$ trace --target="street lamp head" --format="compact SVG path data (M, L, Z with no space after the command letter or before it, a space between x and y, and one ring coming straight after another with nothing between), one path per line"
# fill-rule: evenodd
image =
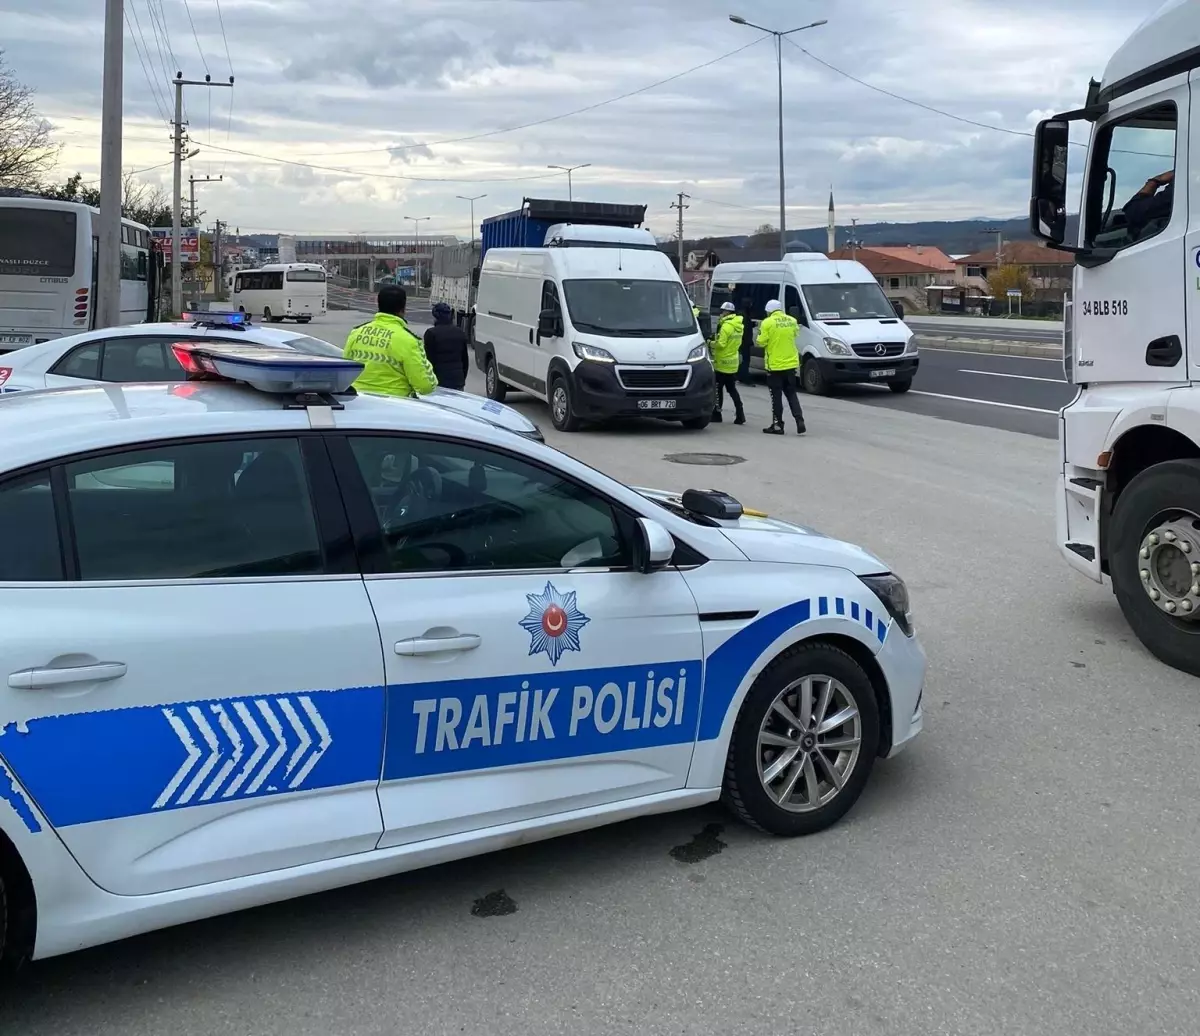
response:
M828 24L828 19L823 19L814 22L809 25L809 28L822 26Z
M736 24L743 25L747 24L745 19L742 16L734 14L729 15L729 19L732 23Z

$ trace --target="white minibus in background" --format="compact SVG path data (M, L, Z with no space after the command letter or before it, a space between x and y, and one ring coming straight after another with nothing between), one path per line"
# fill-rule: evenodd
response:
M99 211L82 203L59 201L24 195L0 197L0 353L95 328ZM148 227L122 219L120 325L156 320L159 266L152 252Z
M237 272L234 277L232 303L241 311L253 317L260 317L273 323L292 318L301 323L308 323L314 316L326 314L327 294L326 273L321 265L310 263L279 263Z

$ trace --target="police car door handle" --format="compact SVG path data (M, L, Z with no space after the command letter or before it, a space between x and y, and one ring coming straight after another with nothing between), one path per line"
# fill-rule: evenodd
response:
M425 655L470 650L480 647L482 637L472 634L465 634L442 637L415 637L396 642L394 648L396 654L406 656Z
M77 683L88 683L110 681L126 675L127 667L125 663L106 662L87 665L57 668L33 668L11 673L8 679L8 685L15 689L41 689Z

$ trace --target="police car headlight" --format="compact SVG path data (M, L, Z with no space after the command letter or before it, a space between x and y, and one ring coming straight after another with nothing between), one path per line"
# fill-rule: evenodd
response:
M707 360L709 356L707 346L702 344L695 347L690 351L687 357L687 362L692 363L702 362Z
M848 356L852 355L852 351L847 344L838 339L826 337L823 341L826 348L832 356Z
M605 349L594 345L578 342L572 342L572 349L580 359L604 363L615 363L615 357Z
M912 637L913 629L908 591L905 584L901 578L892 573L876 574L859 578L881 601L891 617L906 635Z

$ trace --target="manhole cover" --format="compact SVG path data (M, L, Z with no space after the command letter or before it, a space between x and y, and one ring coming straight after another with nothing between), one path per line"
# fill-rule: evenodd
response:
M741 456L717 453L680 453L665 455L664 459L669 462L680 464L706 466L727 466L745 462L745 458Z

